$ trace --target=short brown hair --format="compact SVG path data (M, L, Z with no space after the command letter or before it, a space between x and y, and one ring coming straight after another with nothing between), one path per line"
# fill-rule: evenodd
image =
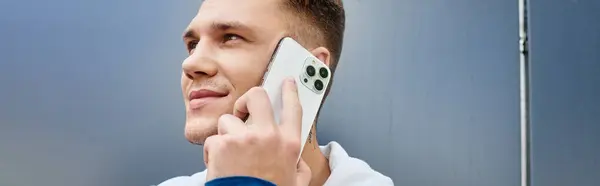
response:
M331 52L329 68L331 72L330 78L330 82L325 92L325 100L330 92L333 79L337 65L341 56L345 26L345 11L341 0L282 0L285 9L293 13L289 17L294 21L289 21L289 27L293 38L307 47L306 45L324 46Z
M300 18L298 20L292 21L290 23L291 30L294 35L293 37L303 44L308 45L324 46L331 52L330 70L334 72L341 55L345 26L345 12L341 0L282 0L285 8L295 14L290 17ZM298 23L307 23L305 24L296 24Z

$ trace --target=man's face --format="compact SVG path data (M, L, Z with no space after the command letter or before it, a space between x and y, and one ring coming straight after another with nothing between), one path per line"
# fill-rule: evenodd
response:
M188 141L198 144L202 144L206 138L217 133L217 121L220 116L232 112L235 101L248 90L252 87L259 85L272 54L278 42L286 33L286 27L282 17L284 13L279 6L279 0L244 1L234 0L206 0L202 4L198 13L189 25L184 35L184 40L190 55L183 61L181 83L186 110L186 118L185 133Z

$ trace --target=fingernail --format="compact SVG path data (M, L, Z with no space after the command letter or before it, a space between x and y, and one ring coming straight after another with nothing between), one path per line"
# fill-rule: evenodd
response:
M289 82L293 85L296 85L295 79L292 77L290 77L286 80Z
M288 77L286 81L290 84L287 86L291 86L289 87L294 91L298 90L297 89L296 83L294 78L292 77L289 78Z

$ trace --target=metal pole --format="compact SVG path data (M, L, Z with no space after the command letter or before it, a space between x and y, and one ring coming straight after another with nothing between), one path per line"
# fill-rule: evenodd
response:
M530 86L529 85L530 81L529 70L530 65L529 60L528 15L528 4L527 0L519 0L519 34L520 56L520 107L521 145L521 186L530 186L531 184L530 172L531 168L530 157L530 135L530 102L529 98L530 94L529 90Z

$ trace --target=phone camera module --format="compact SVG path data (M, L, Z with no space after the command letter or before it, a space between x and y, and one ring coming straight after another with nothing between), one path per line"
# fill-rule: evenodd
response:
M319 91L323 90L323 86L324 86L322 81L321 80L317 80L314 82L314 86L317 91Z
M323 67L321 69L320 67L319 74L322 78L327 78L329 74L328 73L327 69Z
M315 75L316 71L316 69L312 66L308 66L306 69L306 71L307 75L311 77Z

